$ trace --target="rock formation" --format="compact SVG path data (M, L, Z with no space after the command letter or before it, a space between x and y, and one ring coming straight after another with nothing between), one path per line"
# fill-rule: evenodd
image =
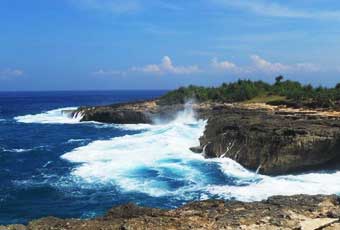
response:
M180 105L158 106L157 101L153 100L147 101L142 101L131 103L123 103L110 105L106 106L88 107L81 107L72 113L74 117L78 114L82 114L82 118L81 121L93 121L105 123L126 124L151 123L156 119L161 117L163 119L173 119L176 114L176 112L184 108L184 105Z
M0 226L0 230L10 229L15 230L94 230L119 230L123 229L136 230L148 230L152 229L163 230L187 230L191 229L200 230L279 230L289 230L293 229L300 230L336 230L340 229L340 201L339 197L333 196L312 196L298 195L289 197L280 196L272 197L265 201L259 202L247 203L232 201L210 200L190 203L180 208L173 210L165 210L139 207L133 204L129 204L113 208L104 216L89 220L71 219L61 219L49 217L31 221L27 226L19 225L3 227Z
M332 111L318 111L297 109L261 104L233 104L201 103L193 106L199 117L208 120L204 134L200 139L201 146L192 148L193 152L205 154L207 158L222 157L228 157L238 162L245 167L263 174L273 175L291 173L309 170L322 169L328 169L340 162L340 113ZM161 106L155 101L144 101L144 102L120 104L116 105L78 109L75 113L80 113L84 115L81 121L94 121L110 123L151 123L155 118L170 119L176 115L176 111L183 109L183 105L173 105Z
M328 169L332 167L337 167L340 162L340 112L296 109L262 104L231 104L204 103L193 106L199 118L207 119L207 125L204 133L200 140L200 146L194 146L190 149L195 153L202 154L209 158L220 157L228 157L238 162L248 169L256 170L260 173L272 175L319 169ZM238 230L286 230L290 229L303 230L340 230L340 198L336 196L318 196L297 195L289 197L281 196L272 197L265 201L248 203L233 201L210 200L190 203L180 208L173 210L165 210L140 207L133 204L129 204L113 208L104 216L89 220L73 219L61 219L53 217L48 217L32 221L26 226L22 225L0 226L0 230L76 230L80 229L91 230L99 229L103 230L110 229L173 229ZM158 105L156 101L144 101L136 103L128 103L109 106L93 107L82 107L72 113L76 115L82 114L82 121L93 121L124 124L137 123L151 123L155 119L173 119L177 111L183 109L184 105Z
M281 110L275 107L273 110L232 106L219 108L211 114L204 135L200 138L201 148L205 148L204 153L206 157L228 157L238 162L246 168L265 174L283 174L316 169L328 169L332 166L336 166L335 163L340 162L340 117L333 115L309 111L291 110Z

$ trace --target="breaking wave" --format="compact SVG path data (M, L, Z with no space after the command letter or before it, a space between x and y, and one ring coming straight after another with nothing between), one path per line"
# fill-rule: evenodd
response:
M73 176L82 178L86 183L111 183L116 185L124 191L136 191L146 193L153 196L160 196L170 194L182 187L190 188L195 181L199 180L201 175L198 170L190 166L190 161L202 161L203 157L197 154L193 154L188 148L199 144L198 139L205 127L205 121L195 121L191 114L182 112L177 119L170 123L151 126L142 126L148 130L138 134L122 136L103 141L95 141L86 146L77 148L70 152L63 155L62 158L75 163L81 163L73 172ZM136 129L141 128L138 124ZM128 128L135 129L129 125Z
M124 128L142 130L141 133L114 138L102 141L95 141L85 146L77 148L63 155L62 158L76 164L71 176L79 183L92 184L97 186L111 184L126 192L141 192L155 197L170 196L183 200L215 198L234 199L245 201L261 200L273 195L314 194L339 194L340 190L339 172L324 173L320 172L298 175L292 175L272 177L259 175L244 168L236 162L228 158L212 159L205 159L202 155L193 153L188 148L199 145L199 138L203 133L207 121L196 120L192 110L187 109L177 115L176 119L168 123L159 122L155 125L141 125L129 125Z
M180 112L174 120L166 123L159 120L153 125L145 124L135 124L121 125L90 122L95 128L114 128L139 131L138 134L116 137L109 140L94 141L85 146L77 148L63 155L63 159L77 164L72 173L71 177L78 183L86 183L86 185L113 185L126 192L141 192L155 197L166 196L172 196L182 200L201 199L215 197L248 201L261 200L273 195L314 194L340 194L340 171L328 172L317 172L305 174L271 177L257 174L244 168L236 162L228 158L212 159L205 159L202 155L193 153L188 148L199 145L198 139L204 132L206 121L196 119L193 110L187 107L184 111ZM71 112L77 108L68 107L48 111L40 114L19 116L14 118L17 122L26 123L57 124L76 124L80 122L81 114L72 117ZM4 152L22 153L34 150L30 149L16 148L10 149L0 148ZM84 143L90 139L70 139L67 143Z
M243 201L259 201L275 195L287 195L306 194L310 195L327 194L340 194L340 182L338 179L340 176L340 172L318 172L295 175L290 175L271 177L249 172L245 169L242 170L244 177L240 176L238 171L233 164L223 164L225 173L231 174L241 182L246 182L246 184L242 186L234 185L211 185L207 186L206 190L209 194L228 199L232 198Z
M60 108L37 114L31 114L20 116L14 117L14 121L15 120L20 123L28 123L49 124L79 124L83 116L81 113L76 114L72 117L72 112L78 108L76 107L67 107L65 108ZM135 131L139 131L151 129L156 126L148 124L123 124L125 125L117 124L108 124L97 122L90 121L88 122L81 122L83 124L89 124L98 129L105 128L114 128ZM69 142L75 142L78 140L71 140Z
M32 115L32 114L21 116L14 117L14 118L17 122L26 123L32 123L51 124L70 124L79 123L82 117L81 113L76 115L77 116L72 116L72 111L76 110L78 108L76 107L67 107L65 108L61 108L52 110L38 114Z

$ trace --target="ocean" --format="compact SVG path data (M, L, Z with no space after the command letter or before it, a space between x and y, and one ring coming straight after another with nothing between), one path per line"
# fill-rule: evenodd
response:
M176 119L169 122L158 121L152 125L141 124L129 125L105 124L93 122L79 122L80 117L72 117L63 111L86 105L100 105L154 98L166 93L164 91L66 91L64 92L0 92L0 224L25 223L36 218L48 216L82 218L89 218L104 214L109 209L114 206L131 202L141 205L169 209L178 207L191 201L204 200L210 198L247 201L261 200L273 195L314 194L340 194L340 171L312 172L306 174L271 177L260 175L245 169L237 163L229 159L205 159L202 155L193 153L188 148L199 145L198 139L203 133L207 121L195 119L194 112L189 108L177 114Z

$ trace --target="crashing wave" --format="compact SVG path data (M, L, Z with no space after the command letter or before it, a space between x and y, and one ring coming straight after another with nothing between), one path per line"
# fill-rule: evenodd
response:
M62 108L52 110L38 114L30 114L21 116L13 117L17 122L24 123L29 123L52 124L79 124L84 114L80 112L72 114L78 107L68 107ZM112 128L128 130L134 131L138 131L147 130L154 126L147 124L138 124L134 125L130 124L108 124L97 122L90 121L86 122L81 122L85 124L90 124L97 128Z
M22 116L18 116L14 118L17 122L26 123L32 123L51 124L70 124L79 123L82 117L82 113L78 113L72 116L72 112L78 108L74 107L68 107L66 108L61 108L52 110L42 113L33 115L31 114Z
M78 163L71 175L79 183L92 184L98 186L98 184L112 184L119 187L121 191L145 193L153 197L166 196L171 196L175 198L188 200L193 199L206 199L212 197L218 197L228 199L233 198L245 201L261 200L273 195L289 195L302 193L309 194L332 194L340 192L340 172L328 173L317 173L272 177L259 175L244 168L236 162L228 158L210 159L205 159L202 155L193 153L188 149L193 146L197 146L199 137L203 134L206 122L202 120L196 120L193 111L188 108L178 114L176 119L168 123L163 123L159 121L154 125L147 125L141 133L113 138L109 140L95 141L85 146L77 148L63 155L62 158L71 162ZM140 125L129 125L129 129L139 129Z
M124 191L140 192L153 196L171 196L176 198L188 200L193 199L206 199L212 197L218 197L228 199L233 198L245 201L261 200L273 195L290 195L302 193L307 194L340 194L340 172L317 172L299 175L292 175L272 177L259 175L244 168L236 162L228 158L206 159L201 155L193 153L189 150L190 147L199 145L198 139L203 134L206 123L205 121L196 119L193 110L188 107L183 111L178 113L177 118L170 122L156 121L154 125L145 124L125 125L93 123L95 128L115 128L140 131L136 134L113 138L109 140L94 141L82 147L77 148L63 155L62 158L71 162L77 163L71 177L78 183L98 186L98 183L103 185L112 184ZM61 108L34 115L19 116L14 119L20 122L26 123L59 124L75 124L80 121L82 114L71 115L70 111L77 108ZM3 151L20 152L31 151L26 149L12 149ZM80 139L70 139L68 143L84 141Z

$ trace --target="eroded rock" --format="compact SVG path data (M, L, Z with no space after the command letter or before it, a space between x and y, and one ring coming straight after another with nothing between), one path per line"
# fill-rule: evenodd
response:
M315 196L298 195L290 197L282 196L272 197L265 201L248 203L232 201L210 200L190 203L180 208L173 210L164 210L139 207L132 204L112 208L105 216L89 220L71 219L60 219L52 217L44 218L30 222L27 226L27 230L45 230L49 229L60 230L74 230L78 229L93 230L99 229L103 230L122 229L167 229L186 230L193 229L216 230L228 229L233 230L256 230L299 229L307 230L326 229L328 230L339 229L339 218L329 217L329 212L336 213L340 211L339 197L335 196Z
M321 117L313 114L282 112L280 114L276 111L227 107L215 113L212 113L208 121L204 134L200 140L202 147L207 145L205 153L207 157L228 157L238 162L246 168L265 174L276 175L318 169L327 169L334 166L340 162L340 117Z
M286 108L261 104L235 104L201 103L192 106L199 118L207 119L208 121L204 134L200 139L200 146L191 148L192 152L201 153L207 158L226 157L233 159L245 167L263 174L274 175L321 169L337 168L340 163L340 112L334 111L320 111ZM83 115L82 121L93 121L122 124L151 123L156 120L170 120L176 117L177 112L184 109L186 105L158 105L156 101L142 101L144 102L129 103L95 107L83 107L74 112Z

